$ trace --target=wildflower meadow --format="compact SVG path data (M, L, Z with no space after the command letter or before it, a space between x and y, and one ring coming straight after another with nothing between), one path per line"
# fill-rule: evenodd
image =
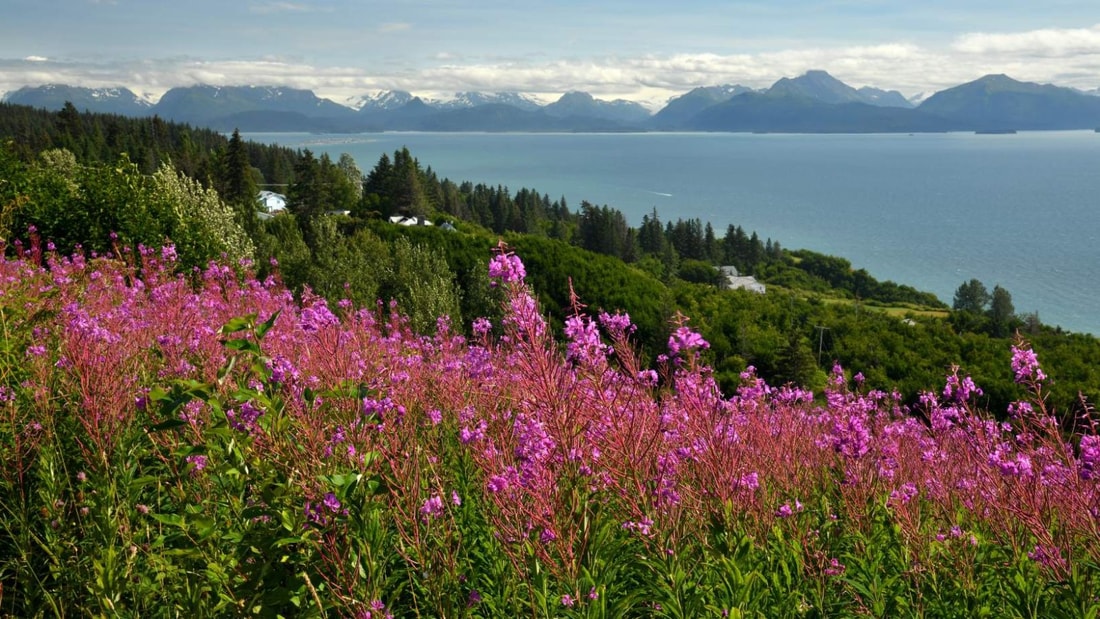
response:
M100 256L62 256L33 244L0 261L0 616L263 617L1098 617L1100 600L1100 438L1091 408L1069 420L1048 408L1043 393L1050 381L1027 342L1017 341L1008 373L1019 386L1019 398L1005 411L979 411L973 402L981 387L957 369L913 403L863 387L858 369L834 368L824 394L767 384L746 367L736 393L722 394L704 360L708 343L681 316L662 354L651 360L636 352L629 314L588 310L578 298L562 335L553 333L525 280L524 262L502 246L489 263L489 274L505 300L503 320L457 325L440 316L432 334L415 333L396 305L329 304L307 291L297 299L273 276L259 281L247 262L180 273L173 246Z

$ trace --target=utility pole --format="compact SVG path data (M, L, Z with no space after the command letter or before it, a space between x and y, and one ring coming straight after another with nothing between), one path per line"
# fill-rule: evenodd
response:
M828 326L823 328L821 324L815 324L813 328L817 330L817 367L821 367L822 363L822 345L825 341L825 332L829 330Z

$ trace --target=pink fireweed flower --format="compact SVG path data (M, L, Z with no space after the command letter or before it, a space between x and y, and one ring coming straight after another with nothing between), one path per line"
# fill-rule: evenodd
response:
M824 573L828 576L838 576L844 573L846 569L845 565L839 562L837 558L831 558L828 567L825 568Z
M943 396L945 400L961 404L967 402L973 396L980 396L984 394L981 389L977 387L969 375L960 379L956 371L947 377L946 383L943 392Z
M1011 418L1016 419L1022 419L1028 417L1033 414L1034 410L1030 403L1023 401L1013 401L1008 406L1008 412Z
M310 307L303 307L300 313L299 320L302 331L306 333L314 333L326 327L339 324L339 319L331 311L323 299L318 299Z
M299 371L289 359L280 355L276 355L268 362L267 367L271 374L271 381L282 384L291 381L297 381L300 377Z
M537 465L548 460L556 446L556 444L547 431L543 422L535 418L519 415L513 424L513 433L517 443L513 453L518 461L525 465Z
M230 427L238 431L251 433L256 427L256 422L264 413L264 411L255 407L251 402L244 402L238 409L225 411L226 417Z
M405 407L397 404L389 397L385 397L379 400L367 397L363 399L362 403L363 407L362 410L364 418L370 420L380 422L386 422L390 421L392 416L399 423L406 413Z
M1048 568L1057 569L1065 567L1065 560L1062 556L1059 548L1051 546L1045 546L1040 544L1035 546L1033 550L1028 553L1028 558Z
M459 434L460 442L464 445L478 442L484 439L488 426L485 420L481 419L475 427L461 426Z
M575 604L575 600L570 594L566 594L561 596L561 605L568 607L573 607Z
M870 450L872 436L863 415L853 413L848 415L838 415L834 420L831 433L826 437L826 443L838 453L848 458L857 459L867 454Z
M419 511L423 520L425 521L442 516L444 509L443 499L438 494L434 494L422 504Z
M759 477L757 472L751 472L742 476L734 482L733 486L735 490L741 489L753 492L759 488Z
M709 344L701 335L685 326L681 326L669 337L668 344L668 348L671 355L676 355L681 353L681 351L690 351L709 348Z
M206 468L208 461L207 456L200 454L194 454L186 457L185 461L190 467L190 474L193 478L197 476Z
M907 504L913 499L918 496L919 491L916 485L912 483L907 483L892 491L890 495L890 503L903 505Z
M566 356L567 360L588 365L594 365L605 358L608 350L602 343L596 324L585 317L574 315L566 320L564 332L569 341L566 348Z
M180 410L179 415L179 419L190 424L195 425L202 424L204 418L202 413L204 404L203 400L193 399L183 406Z
M510 485L508 478L502 475L493 475L486 481L486 488L490 493L495 494L502 492L508 489Z
M530 337L539 337L545 334L547 328L546 321L539 312L536 300L527 291L522 291L517 294L513 294L509 300L509 310L505 320L505 324L514 328L522 335L526 334Z
M480 337L485 337L491 332L492 324L487 318L479 317L472 323L472 330L475 336Z
M493 257L489 264L489 276L494 279L498 279L505 283L517 283L522 282L526 275L525 267L521 259L514 254L502 252ZM496 285L495 281L492 285Z
M1021 384L1032 381L1041 381L1047 378L1045 373L1040 369L1036 353L1032 350L1012 346L1012 357L1011 366L1015 374L1015 382Z
M1100 435L1088 435L1082 437L1080 441L1078 463L1081 478L1085 480L1090 480L1100 478Z
M621 528L636 532L643 536L649 536L651 533L651 528L654 522L648 517L643 517L640 521L636 522L632 521L628 521L623 524Z
M625 336L635 332L636 326L632 324L629 314L622 312L617 312L612 315L602 311L599 315L599 321L612 337Z

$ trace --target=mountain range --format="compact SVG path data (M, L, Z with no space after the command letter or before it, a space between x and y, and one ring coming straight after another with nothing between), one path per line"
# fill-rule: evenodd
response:
M1018 81L1004 75L993 75L909 101L899 92L867 87L855 89L823 71L814 70L793 78L782 78L768 88L758 90L740 85L702 86L672 99L655 114L638 103L622 100L604 101L584 92L568 92L549 104L522 93L461 92L446 100L422 98L405 91L383 91L352 98L340 104L301 89L266 86L190 86L170 89L154 104L125 88L93 89L61 85L25 87L5 95L4 102L57 110L70 101L77 109L131 116L152 115L220 130L342 132L394 130L452 131L644 131L653 130L763 132L918 132L959 131L1004 132L1017 130L1092 129L1100 126L1100 90L1089 91Z

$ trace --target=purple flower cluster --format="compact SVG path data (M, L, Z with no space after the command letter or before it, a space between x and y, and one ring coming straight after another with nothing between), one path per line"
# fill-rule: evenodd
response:
M629 314L625 312L617 312L613 315L606 312L599 313L599 322L607 331L612 338L628 336L636 331L636 327L631 321Z
M225 412L229 426L238 431L250 433L254 431L257 427L257 421L265 412L261 409L257 408L250 402L245 402L237 409L230 409Z
M584 365L594 366L604 360L609 349L603 343L595 323L584 316L574 315L566 320L564 329L568 342L566 346L566 356L567 360Z
M1048 568L1057 569L1064 568L1065 560L1062 556L1061 551L1056 547L1039 544L1035 546L1033 550L1028 553L1028 558Z
M494 279L498 279L505 283L518 283L522 282L526 275L525 267L521 259L514 254L502 252L494 256L489 263L489 276Z
M299 320L301 329L306 333L315 333L326 327L333 326L339 324L339 320L331 311L323 299L315 299L313 304L307 307L303 307L300 313Z
M267 366L271 374L271 381L281 384L298 380L300 376L299 371L290 360L281 355L276 355L268 362Z
M825 437L827 445L846 458L857 459L867 454L870 450L872 435L867 423L866 414L850 414L848 415L838 415L834 417L830 434Z
M1082 437L1080 441L1078 463L1081 478L1085 480L1091 480L1100 479L1100 435L1088 435Z
M472 322L472 330L474 335L480 338L486 337L492 331L492 323L487 318L479 317Z
M548 433L543 422L535 418L519 414L513 424L513 435L516 441L514 454L521 467L522 479L528 482L536 473L538 468L549 460L556 446L555 442Z
M693 331L685 326L681 326L669 337L668 344L668 348L671 355L677 355L683 352L687 352L709 348L709 343L698 333Z
M328 524L331 516L338 515L347 511L341 509L342 505L334 493L330 492L325 494L320 502L306 501L304 507L305 516L309 522L319 526L324 526Z
M653 520L646 516L639 521L628 521L622 524L622 528L626 530L633 531L643 536L650 536L653 524Z
M206 467L208 463L208 459L206 455L198 454L193 454L186 457L185 461L190 467L190 475L193 477L199 476Z
M422 520L426 521L443 516L444 506L443 501L439 494L433 494L430 498L426 499L419 509Z
M1003 476L1018 477L1030 477L1033 472L1032 460L1026 453L1018 453L1012 454L1010 445L1003 444L998 444L988 457L988 463L993 467L1000 471Z
M1015 374L1015 381L1020 384L1027 383L1033 381L1041 381L1046 379L1046 374L1040 369L1036 353L1031 349L1027 349L1013 346L1011 366Z
M943 396L945 400L961 404L965 403L970 400L972 396L979 396L983 395L982 390L976 386L970 376L966 376L960 379L956 371L948 376L943 392Z
M364 398L362 402L362 411L364 419L374 420L381 424L391 421L391 417L397 422L404 418L406 411L405 407L397 404L388 396L381 399L376 399L368 397Z

